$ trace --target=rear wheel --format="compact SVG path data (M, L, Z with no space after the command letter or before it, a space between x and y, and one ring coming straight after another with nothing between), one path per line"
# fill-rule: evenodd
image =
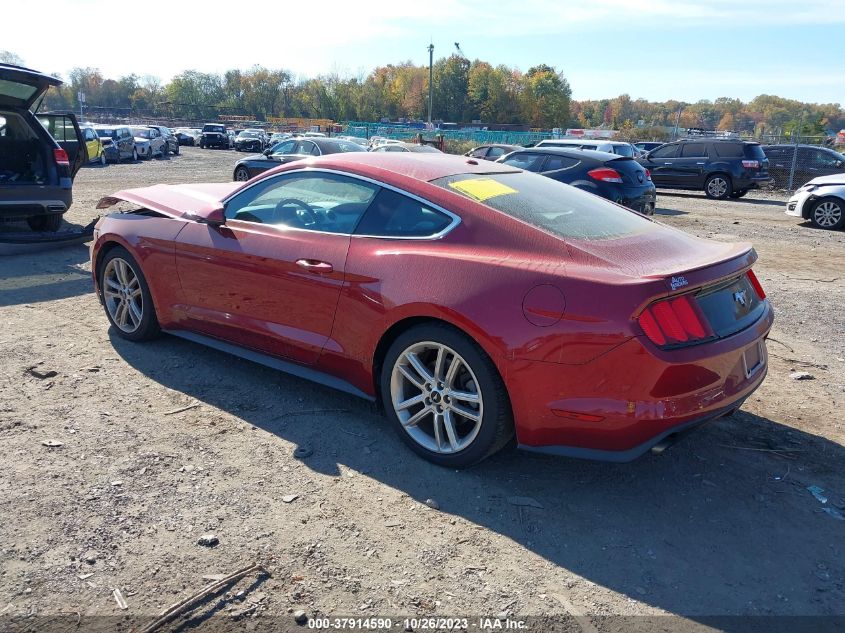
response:
M403 441L417 454L429 461L442 466L460 468L471 466L496 452L506 445L513 435L513 424L510 403L505 386L492 361L477 344L449 325L432 323L415 326L402 333L387 352L380 376L381 397L386 412Z
M248 181L250 178L248 170L244 167L238 167L235 172L235 180L243 182Z
M100 158L99 162L101 166L105 166L107 161L106 158L105 152L103 151L100 156Z
M747 194L749 190L747 189L741 189L730 193L730 198L734 199L738 199L743 197Z
M107 253L100 266L99 287L107 317L120 337L134 341L148 340L158 336L160 330L148 285L138 264L129 252L122 247L115 247Z
M27 219L27 223L32 231L43 232L55 232L60 228L63 218L62 214L50 214L48 215L44 215L34 216Z
M177 143L173 152L174 155L180 155L180 147L178 143Z
M837 230L845 227L845 203L841 199L829 197L818 199L813 207L810 216L811 221L816 227L829 230Z
M722 200L726 199L730 195L731 187L730 178L724 174L713 174L707 178L704 187L704 191L708 198Z

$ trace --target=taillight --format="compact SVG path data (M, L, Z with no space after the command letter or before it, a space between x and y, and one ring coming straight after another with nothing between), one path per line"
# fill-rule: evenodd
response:
M761 285L753 270L749 269L747 273L746 273L748 278L758 297L762 300L766 299L766 294Z
M650 171L647 169L645 169L646 177L649 180L651 180Z
M614 169L605 167L601 167L592 170L588 172L588 175L597 180L605 182L622 183L623 181L621 175Z
M682 295L677 297L657 301L645 309L638 317L638 321L643 331L650 340L659 346L691 343L708 338L712 335L712 331L695 301L694 297L690 295Z
M69 166L69 159L67 154L65 150L61 148L54 148L53 152L56 163L61 166Z
M761 163L757 160L742 160L742 164L744 168L749 169L759 169Z

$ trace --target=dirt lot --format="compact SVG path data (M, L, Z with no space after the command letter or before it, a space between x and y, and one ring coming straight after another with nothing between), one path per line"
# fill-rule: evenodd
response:
M117 629L126 630L208 583L203 575L224 574L261 561L271 575L249 578L195 610L190 624L222 622L295 628L293 611L332 616L572 616L554 629L588 632L659 626L639 616L683 615L658 621L666 629L702 630L708 626L737 630L708 616L845 616L845 273L845 234L815 230L783 214L783 196L754 194L740 201L710 202L700 194L659 193L658 220L701 236L753 242L761 258L756 269L776 311L768 379L738 414L705 427L663 454L620 465L535 456L509 449L468 472L436 468L411 456L371 404L169 336L140 346L113 336L91 290L87 248L77 247L36 255L7 257L0 264L0 622L35 625L41 615L65 615L63 630L73 630L78 616L116 616ZM177 158L83 170L78 177L69 222L87 224L98 198L121 188L164 182L229 181L235 152L189 149ZM216 548L197 544L206 532L220 539ZM823 504L806 489L814 484L825 490ZM118 587L129 607L121 611L112 593ZM36 371L57 373L42 380L26 370L37 364ZM298 446L314 451L302 460L292 456ZM814 380L792 380L794 371L809 372ZM824 630L819 620L806 630Z

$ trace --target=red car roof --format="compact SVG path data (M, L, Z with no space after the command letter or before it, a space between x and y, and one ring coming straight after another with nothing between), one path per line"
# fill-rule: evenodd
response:
M357 152L328 154L322 157L289 163L290 167L316 166L346 169L364 175L376 176L386 171L423 181L429 181L452 175L466 173L488 174L497 173L508 173L518 171L512 167L488 161L452 155L419 153Z

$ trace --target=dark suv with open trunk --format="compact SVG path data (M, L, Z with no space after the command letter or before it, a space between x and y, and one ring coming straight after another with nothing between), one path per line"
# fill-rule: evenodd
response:
M665 144L637 160L650 171L652 179L656 187L693 190L703 190L708 197L714 199L741 198L751 189L757 188L769 182L768 166L769 162L759 143L735 139L693 138Z
M79 169L88 159L84 138L75 116L71 113L44 113L34 114L47 90L62 83L59 79L19 66L0 64L0 222L26 220L33 231L55 231L60 227L63 213L71 206L73 179Z

